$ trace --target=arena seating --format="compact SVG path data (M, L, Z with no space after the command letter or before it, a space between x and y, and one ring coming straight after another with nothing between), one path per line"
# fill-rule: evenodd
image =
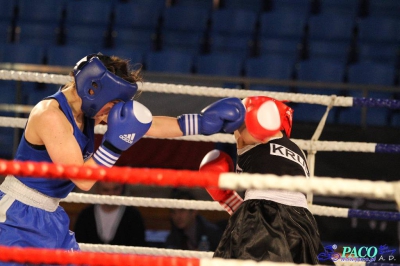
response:
M2 8L0 12L0 30L3 37L0 47L0 62L14 61L72 66L77 59L87 53L102 51L132 58L135 62L143 64L144 70L217 76L222 75L256 78L298 79L306 81L319 80L316 72L307 66L315 61L326 60L328 65L334 61L344 69L342 82L358 82L353 71L361 65L372 64L384 64L392 79L390 83L382 81L364 81L370 84L399 86L399 54L400 40L397 32L400 25L400 21L396 15L400 5L397 0L267 0L236 1L152 0L57 1L45 0L1 0ZM260 85L251 85L250 89L293 91L293 87ZM349 96L368 96L357 91L346 91ZM346 115L337 115L334 122L341 123ZM391 96L391 94L371 93L369 96ZM385 125L390 122L380 119L375 125ZM40 45L39 49L30 48L35 45ZM336 74L331 74L337 82ZM364 71L360 76L367 76Z

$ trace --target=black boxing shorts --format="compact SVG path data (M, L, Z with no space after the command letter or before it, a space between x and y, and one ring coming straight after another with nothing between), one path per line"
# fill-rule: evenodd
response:
M324 251L320 238L316 222L312 214L306 208L290 206L266 200L246 200L231 217L213 257L232 259L283 262L314 264L322 264L335 265L331 260L322 262L318 261L317 256Z

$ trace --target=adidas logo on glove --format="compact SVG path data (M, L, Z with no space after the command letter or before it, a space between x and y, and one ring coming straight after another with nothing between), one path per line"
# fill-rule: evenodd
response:
M119 136L119 138L126 142L130 144L132 144L135 137L135 136L134 132L133 134L124 134Z

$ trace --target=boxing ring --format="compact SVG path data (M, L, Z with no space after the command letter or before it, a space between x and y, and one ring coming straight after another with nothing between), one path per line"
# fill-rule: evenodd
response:
M307 158L310 169L311 178L307 179L303 177L251 174L219 173L184 170L114 167L109 169L58 165L46 163L20 162L0 160L0 175L17 175L44 176L50 178L63 178L86 179L120 182L126 184L151 186L206 187L216 187L235 190L256 189L281 189L304 192L308 195L310 211L315 215L334 217L370 219L392 221L400 221L400 213L371 210L362 210L315 205L312 201L312 195L344 197L357 197L395 202L400 210L400 181L390 182L314 176L315 156L318 151L332 151L378 153L400 153L400 145L392 144L332 141L318 141L323 129L329 112L333 106L346 107L376 107L400 109L400 102L389 99L373 99L331 96L230 89L183 85L152 83L145 83L139 88L145 92L184 94L195 96L226 97L235 97L242 98L254 95L262 95L298 103L317 104L327 106L326 111L310 140L292 139L302 149L307 152ZM282 265L282 263L213 259L211 252L205 252L104 245L80 244L82 252L69 252L34 248L0 247L0 261L10 261L34 263L93 265L221 265ZM106 203L110 204L155 208L175 208L218 211L225 211L217 202L144 198L117 196L106 196L78 193L71 193L63 202L99 204ZM0 79L59 84L63 84L70 80L69 76L28 72L0 70ZM183 140L228 143L234 143L233 137L228 134L217 134L210 136L187 136L173 139ZM11 117L0 117L0 127L24 128L27 119ZM0 110L25 113L30 112L31 106L0 104ZM362 261L343 261L337 260L336 265L348 265L354 263L358 265L367 264ZM97 126L94 133L103 134L106 130L106 126Z

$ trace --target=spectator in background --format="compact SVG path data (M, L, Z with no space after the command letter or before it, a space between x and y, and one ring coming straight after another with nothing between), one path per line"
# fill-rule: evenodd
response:
M167 237L165 245L166 248L188 250L211 251L215 250L219 242L222 235L222 230L216 225L208 221L195 210L181 209L171 209L170 215L171 221L171 229L170 233ZM191 200L195 200L193 194L188 191L177 189L173 189L170 198L174 199Z
M129 206L107 205L106 204L102 205L94 204L84 209L78 216L75 226L75 233L78 243L106 244L130 246L146 246L145 237L145 228L141 214L136 208ZM110 195L119 196L124 195L125 185L113 182L97 182L95 186L96 192L100 195Z

